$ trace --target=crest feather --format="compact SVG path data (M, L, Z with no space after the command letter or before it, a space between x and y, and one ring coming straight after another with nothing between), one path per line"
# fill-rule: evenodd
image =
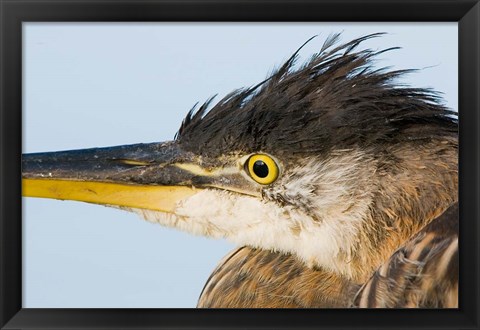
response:
M300 49L315 37L310 38L278 69L269 77L255 86L234 91L221 100L208 111L212 97L196 111L192 109L184 119L176 138L185 149L204 154L222 154L241 151L245 153L263 151L278 155L292 155L302 153L316 153L327 152L333 148L349 148L353 145L362 146L384 143L396 143L406 140L423 140L448 135L456 135L458 129L456 113L443 106L440 94L429 89L415 88L396 83L398 77L416 70L390 70L386 68L374 68L373 61L379 55L399 48L393 47L378 51L367 49L358 50L359 45L366 40L381 36L385 33L375 33L338 45L339 33L327 37L318 53L313 55L306 63L296 69L295 64Z

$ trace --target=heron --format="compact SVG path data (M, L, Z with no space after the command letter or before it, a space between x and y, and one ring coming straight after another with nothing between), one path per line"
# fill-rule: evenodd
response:
M147 220L197 235L227 239L239 246L218 264L205 285L198 301L198 307L283 308L409 307L458 308L458 121L455 113L443 105L440 95L431 89L417 88L398 83L398 78L414 70L394 70L375 67L374 60L387 50L359 49L363 41L383 35L377 32L341 44L339 33L326 38L320 50L301 66L296 65L300 49L266 79L255 86L234 91L212 106L213 98L189 111L172 141L64 151L24 154L22 160L22 196L79 201L109 206L136 213Z

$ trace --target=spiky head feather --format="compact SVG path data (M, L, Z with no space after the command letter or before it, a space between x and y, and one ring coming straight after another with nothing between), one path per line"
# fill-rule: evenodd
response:
M253 87L234 91L208 110L211 99L198 109L192 109L183 121L176 138L185 149L204 155L212 156L237 152L248 153L264 151L285 159L313 153L327 153L333 149L382 147L386 145L415 140L423 142L439 136L457 134L457 123L454 113L441 104L440 94L428 89L414 88L398 84L397 78L413 70L402 70L374 69L373 62L377 56L393 48L375 52L370 49L356 50L363 41L382 35L378 33L365 36L337 46L338 34L328 37L320 51L298 69L294 68L298 51L265 81Z

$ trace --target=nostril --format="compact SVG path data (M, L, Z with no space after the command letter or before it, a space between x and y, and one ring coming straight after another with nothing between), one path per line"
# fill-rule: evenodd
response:
M111 159L108 161L113 161L119 163L127 165L136 166L148 166L152 164L149 162L141 161L137 160L125 159Z

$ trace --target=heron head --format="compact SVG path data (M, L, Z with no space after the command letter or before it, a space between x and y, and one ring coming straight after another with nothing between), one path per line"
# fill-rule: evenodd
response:
M295 68L296 53L265 81L254 87L235 91L210 108L210 101L188 113L173 141L157 143L23 155L23 196L78 200L123 208L138 213L147 220L201 235L228 239L238 244L294 254L310 266L323 267L355 279L361 279L383 258L405 239L456 200L457 181L457 122L452 113L442 105L433 91L396 85L395 79L405 71L374 70L371 60L381 52L355 49L362 41L378 35L371 35L337 46L338 35L328 38L320 51L301 67Z

